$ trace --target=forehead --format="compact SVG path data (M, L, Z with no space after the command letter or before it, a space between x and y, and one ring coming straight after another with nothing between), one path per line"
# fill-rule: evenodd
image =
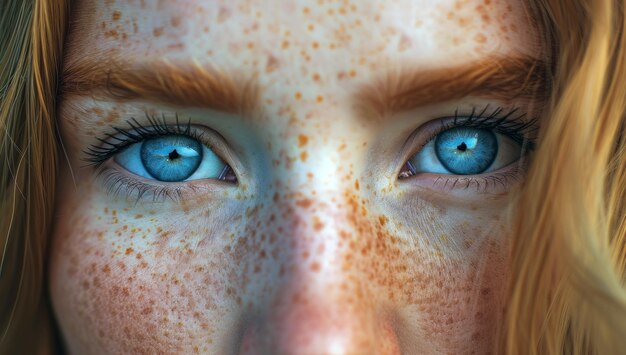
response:
M357 1L301 0L231 0L225 1L175 0L80 0L74 15L74 25L70 34L69 61L87 56L106 58L113 54L127 61L143 61L153 59L190 60L257 72L267 77L284 77L286 68L294 77L314 69L333 78L375 71L390 65L405 63L427 67L459 64L496 55L521 54L536 54L537 45L528 14L521 0L379 0Z

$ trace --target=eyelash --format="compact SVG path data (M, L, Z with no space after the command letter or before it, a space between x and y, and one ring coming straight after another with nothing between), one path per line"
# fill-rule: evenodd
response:
M130 128L130 130L114 127L110 127L117 133L105 133L106 138L100 137L96 138L103 146L98 146L92 145L84 152L88 158L85 160L92 165L98 167L115 155L131 145L151 138L169 135L183 135L188 136L202 142L204 141L202 133L198 133L197 130L192 129L190 119L186 124L181 125L178 114L175 117L176 125L168 125L164 114L160 119L153 115L146 113L146 117L148 121L148 126L141 125L134 117L126 121ZM115 140L119 143L114 143L109 140ZM126 138L120 138L121 135Z
M111 127L115 132L96 138L101 144L100 146L92 145L83 153L88 157L84 160L99 169L97 176L103 178L105 188L109 194L116 196L124 192L129 197L136 194L136 202L148 194L153 196L153 202L169 199L176 201L183 198L183 194L189 187L193 192L201 188L191 185L183 187L175 185L159 184L155 182L145 183L135 178L126 176L114 168L103 168L103 164L118 153L131 145L151 138L168 135L185 135L203 142L207 141L203 137L203 132L193 129L190 120L181 125L179 115L175 115L176 125L168 124L164 115L159 117L146 113L148 124L144 126L134 118L126 121L130 129ZM440 119L441 125L430 134L430 138L414 150L408 157L412 156L443 131L457 127L466 127L484 129L490 129L507 136L524 147L524 154L535 149L535 141L534 136L538 130L537 119L533 119L526 121L522 120L525 114L514 116L520 108L513 108L505 113L503 107L496 107L488 114L491 105L486 105L479 113L475 107L468 116L459 115L456 109L454 116ZM451 189L460 188L466 189L475 184L478 191L487 189L490 184L506 187L510 179L518 180L522 170L517 168L505 173L495 173L482 177L437 177L434 184L443 183L443 187ZM401 176L408 163L408 159L399 175L400 180L410 179L414 174L405 177Z
M203 188L189 184L184 185L161 183L157 181L145 182L122 173L117 168L105 167L104 163L129 146L151 138L169 135L183 135L193 138L206 145L212 147L204 137L204 133L192 128L191 119L182 125L178 115L175 116L175 125L168 124L164 115L159 117L146 113L147 124L143 125L134 118L126 121L130 129L111 127L116 133L107 133L102 137L95 138L102 144L100 146L92 145L83 152L87 156L85 160L89 166L94 166L97 170L96 176L102 179L107 193L115 197L125 193L126 199L135 196L135 204L146 196L152 196L152 203L167 200L178 201L182 199L189 190L192 194Z
M474 107L468 116L459 115L456 109L454 116L440 119L441 125L430 133L430 137L412 151L407 157L398 176L399 180L406 180L417 175L412 173L408 167L408 160L439 134L449 129L459 127L465 127L490 130L505 135L523 147L522 158L535 149L536 144L535 137L538 130L537 119L523 120L525 113L515 114L520 111L518 107L514 107L506 111L501 107L494 107L490 113L491 106L488 104L479 111ZM443 184L443 189L467 189L471 186L476 186L477 191L484 191L491 186L502 185L505 189L512 180L518 180L523 171L519 165L505 172L495 172L485 176L478 175L474 176L461 176L449 175L450 177L437 177L432 185ZM409 175L402 176L406 171L410 171Z

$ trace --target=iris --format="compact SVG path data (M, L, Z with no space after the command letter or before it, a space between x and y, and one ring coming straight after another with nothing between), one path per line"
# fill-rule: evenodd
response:
M202 145L196 140L186 136L180 135L171 135L149 139L143 142L140 151L141 161L149 174L158 180L168 182L175 182L185 180L191 176L199 167L203 157L203 152Z
M466 175L480 174L489 168L497 156L498 152L498 145L497 138L493 132L489 130L465 127L457 127L442 132L436 137L435 144L435 152L442 165L453 174Z

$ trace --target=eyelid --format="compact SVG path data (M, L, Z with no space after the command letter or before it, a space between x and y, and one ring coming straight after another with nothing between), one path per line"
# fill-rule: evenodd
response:
M395 173L396 179L412 189L422 189L424 193L439 191L449 192L451 197L463 195L465 190L474 186L478 192L497 195L508 191L511 180L522 180L526 172L528 152L534 150L535 141L538 128L537 120L533 118L526 118L522 121L523 114L513 118L492 117L490 122L480 117L474 117L473 121L468 125L468 118L477 111L473 109L470 115L461 115L456 112L454 116L435 118L421 125L409 135L399 152ZM522 142L518 142L523 148L524 152L518 160L498 170L476 175L459 175L428 173L422 173L403 179L398 178L407 161L416 154L435 138L438 134L450 128L463 126L476 128L491 129L495 132L516 140L513 136L517 134ZM508 113L517 111L513 109ZM482 112L487 111L487 107Z
M489 108L489 104L481 110L472 109L471 113L464 115L457 112L452 116L445 116L433 119L421 125L410 134L403 145L399 161L401 161L400 166L396 172L396 176L399 174L405 163L407 161L440 133L451 128L465 126L486 129L492 129L497 133L503 134L514 140L521 145L523 144L526 151L530 151L534 150L535 140L534 134L538 131L537 120L532 118L523 120L525 113L513 116L514 113L519 112L518 108L512 108L503 116L494 116L494 114L504 111L499 108L485 117L481 117ZM516 130L520 137L511 137L514 133L510 130ZM468 119L473 119L471 124L467 125Z
M126 121L127 127L110 126L110 132L104 133L102 136L94 138L101 144L92 144L83 152L85 156L84 160L90 165L98 168L110 160L117 154L133 144L138 143L147 139L162 136L179 134L188 136L197 140L202 144L212 150L228 165L234 170L239 167L235 159L231 156L226 139L218 132L204 125L193 124L189 118L183 125L178 114L174 115L174 122L168 122L168 118L163 114L159 120L152 115L146 113L147 124L140 122L133 117Z
M195 180L180 182L163 182L156 180L149 180L140 176L130 174L116 163L113 162L104 166L96 173L96 177L102 181L102 185L109 196L116 198L120 195L129 200L134 199L135 204L141 201L145 203L145 199L151 196L153 200L148 202L158 203L169 199L175 202L182 201L190 201L196 199L200 200L204 195L211 194L211 200L219 199L225 195L216 192L223 191L224 188L230 188L234 185L225 181L213 180L211 184L204 183L203 180Z

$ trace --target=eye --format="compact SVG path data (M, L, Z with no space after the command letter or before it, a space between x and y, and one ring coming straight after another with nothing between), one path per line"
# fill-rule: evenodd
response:
M114 157L115 162L132 173L145 178L165 182L177 182L202 179L210 179L225 180L230 169L215 152L194 138L188 136L172 134L150 138L129 146Z
M520 159L523 152L522 146L504 134L496 132L492 129L488 129L468 127L455 127L440 132L409 159L399 177L406 178L419 173L427 173L457 175L476 175L498 170Z

